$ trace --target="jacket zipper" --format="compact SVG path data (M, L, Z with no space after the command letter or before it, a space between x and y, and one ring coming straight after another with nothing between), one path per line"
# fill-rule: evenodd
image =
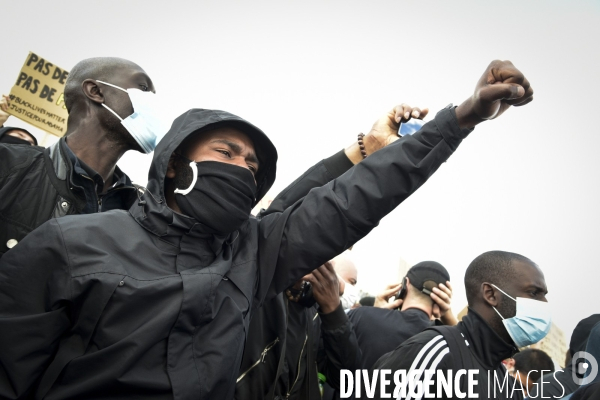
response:
M297 375L295 380L291 387L286 395L286 399L288 399L293 389L299 378L302 358L307 341L308 337L308 333L307 332L305 339L300 355L298 363Z
M101 200L98 196L96 192L96 185L95 181L91 178L85 175L79 175L82 177L89 180L93 183L94 187L94 192L96 196L96 199L95 199L98 204L98 206L101 206ZM100 210L99 207L94 211L97 212Z
M263 350L259 359L243 373L239 376L235 383L237 383L243 379L248 373L262 362L263 364L265 359L265 358L269 350L273 347L279 342L279 338L277 337L274 341L267 345L264 350Z

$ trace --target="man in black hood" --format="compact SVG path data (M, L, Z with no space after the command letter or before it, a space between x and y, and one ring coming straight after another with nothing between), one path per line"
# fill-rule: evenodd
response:
M583 375L578 370L578 365L586 359L582 358L573 359L573 356L579 352L586 351L586 347L592 330L596 324L600 323L600 314L593 314L579 322L572 333L569 348L565 362L565 368L555 373L544 374L534 385L530 393L530 398L541 398L542 395L547 398L559 398L572 393L578 389L583 379Z
M474 94L456 109L448 106L414 135L397 141L371 155L332 182L312 190L293 205L260 218L250 217L250 210L274 182L277 155L274 146L258 128L236 116L222 111L192 109L178 118L155 151L147 188L137 190L138 199L129 209L51 220L27 236L16 249L6 253L0 261L0 398L32 397L52 399L101 398L232 399L251 313L266 299L280 293L301 277L362 239L379 221L418 188L445 162L476 124L501 114L512 104L521 106L531 101L533 92L525 78L510 62L493 61L478 84Z
M14 127L0 127L0 143L9 144L21 144L33 146L37 146L38 144L37 139L31 133L26 130L22 128Z

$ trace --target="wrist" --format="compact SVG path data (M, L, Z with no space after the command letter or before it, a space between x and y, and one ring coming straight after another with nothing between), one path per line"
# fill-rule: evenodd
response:
M360 151L359 144L356 142L345 148L347 149L344 150L344 151L349 160L355 165L362 161L363 157Z
M458 321L455 317L453 313L449 310L444 314L440 316L440 320L446 325L454 326L455 325L459 322Z
M400 138L398 136L394 137L388 139L387 143L380 142L372 133L368 133L370 134L365 135L362 140L367 157L389 144ZM365 158L361 152L360 146L357 140L350 145L344 150L346 155L355 166L357 164Z
M455 111L458 124L461 129L470 129L474 127L479 123L484 122L482 118L478 116L474 109L473 99L474 98L470 97L456 108Z
M320 318L322 323L321 328L325 330L333 330L337 329L347 323L348 323L348 318L340 302L340 304L336 309L326 315L321 308L319 311Z
M340 305L341 303L338 297L337 299L330 301L327 302L323 304L319 304L320 313L323 314L329 314L336 310Z

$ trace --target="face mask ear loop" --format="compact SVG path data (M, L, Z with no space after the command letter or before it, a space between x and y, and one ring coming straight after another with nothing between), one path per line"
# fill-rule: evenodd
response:
M174 193L179 194L186 195L190 193L193 189L197 181L198 173L196 162L192 161L189 164L190 168L192 169L193 177L192 183L190 185L187 189L177 189L177 187L174 191Z
M491 286L492 286L502 293L506 296L510 298L515 301L517 301L505 292L499 288L494 284L491 284ZM505 320L505 318L500 314L496 308L492 306L492 307L497 314L499 315L502 320Z
M98 82L112 87L118 89L127 93L127 90L120 87L103 81L97 80L96 81Z
M103 81L97 80L95 81L112 87L118 89L127 93L127 90L124 89L115 85ZM114 111L103 103L102 102L102 106L109 111L114 115L121 121L123 121L123 118L122 118Z
M121 121L123 121L123 119L110 108L103 103L102 102L102 106L109 111L114 115Z
M498 312L496 308L492 306L492 307L497 314L499 315L502 320L506 319Z
M516 299L509 295L501 289L496 286L495 284L490 284L493 286L502 293L511 299L516 302Z

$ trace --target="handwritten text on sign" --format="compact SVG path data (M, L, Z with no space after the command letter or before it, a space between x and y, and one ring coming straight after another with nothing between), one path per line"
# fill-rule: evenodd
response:
M69 72L53 64L34 53L30 52L10 93L11 104L9 113L47 132L60 137L64 135L66 131L68 113L64 101L64 88Z

